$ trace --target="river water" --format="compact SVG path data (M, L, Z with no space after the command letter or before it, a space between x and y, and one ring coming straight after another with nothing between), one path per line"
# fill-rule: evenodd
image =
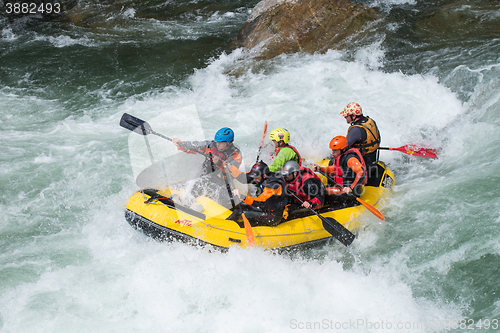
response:
M139 3L86 0L77 5L83 14L76 23L57 21L33 25L11 24L3 15L0 22L0 189L0 332L412 332L498 332L500 313L500 184L500 120L500 6L497 1L426 1L394 0L358 1L378 9L383 15L370 36L344 50L331 50L325 54L283 56L257 63L243 51L226 49L257 1L147 1ZM118 125L124 111L149 121L159 115L177 120L179 108L195 105L206 138L225 125L233 128L247 166L254 162L265 119L271 128L286 127L292 134L292 141L309 160L327 152L329 139L348 130L339 112L352 100L361 104L365 113L376 120L382 134L382 146L397 147L409 143L438 148L438 159L415 158L398 152L381 151L381 157L395 173L397 184L379 208L386 217L385 223L367 213L354 243L348 249L337 242L295 253L279 254L258 250L231 249L223 254L178 243L157 243L130 227L123 217L127 198L138 189L129 157L128 136L132 134Z

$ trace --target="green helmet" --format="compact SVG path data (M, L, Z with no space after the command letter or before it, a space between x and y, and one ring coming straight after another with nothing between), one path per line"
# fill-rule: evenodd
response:
M290 135L289 131L283 128L275 128L269 135L269 139L277 141L277 142L282 141L287 145L290 140Z

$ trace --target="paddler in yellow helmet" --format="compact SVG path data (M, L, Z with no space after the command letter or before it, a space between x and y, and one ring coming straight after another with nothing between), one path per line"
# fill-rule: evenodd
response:
M302 159L297 149L293 146L289 145L290 139L290 135L289 131L283 128L276 128L269 134L269 138L273 143L275 147L275 158L269 166L269 172L276 172L281 170L286 162L292 160L297 162L300 166L302 163Z
M364 159L367 166L369 167L376 163L378 159L378 155L377 153L381 138L378 128L374 120L367 116L363 116L361 106L357 103L351 102L340 113L350 125L346 136L348 143L348 147L356 148L359 149Z

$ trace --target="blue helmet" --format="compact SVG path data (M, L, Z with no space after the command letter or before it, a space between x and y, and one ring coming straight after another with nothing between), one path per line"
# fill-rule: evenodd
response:
M234 133L232 129L227 127L224 127L217 131L215 135L214 141L219 142L230 142L234 141Z

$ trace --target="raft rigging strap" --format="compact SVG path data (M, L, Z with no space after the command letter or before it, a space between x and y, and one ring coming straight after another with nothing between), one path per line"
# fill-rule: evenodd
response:
M158 194L158 190L152 189L145 189L140 192L147 195L151 197L144 203L153 203L154 201L158 201L170 208L181 211L185 213L189 214L198 218L204 220L206 219L206 215L192 209L188 207L176 203L171 199Z

